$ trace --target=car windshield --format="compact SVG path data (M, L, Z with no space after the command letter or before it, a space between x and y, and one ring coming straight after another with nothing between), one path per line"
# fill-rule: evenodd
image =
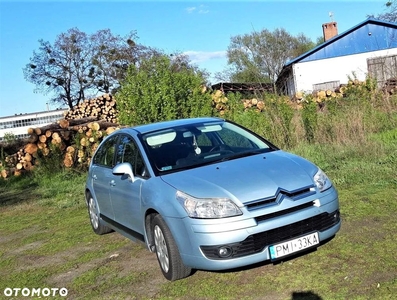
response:
M192 168L221 161L230 160L275 150L276 148L265 140L258 136L233 123L226 121L192 124L184 126L175 127L149 133L142 136L143 141L149 159L155 172L159 174Z

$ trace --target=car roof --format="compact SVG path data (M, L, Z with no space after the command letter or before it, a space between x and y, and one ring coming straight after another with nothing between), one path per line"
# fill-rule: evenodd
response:
M220 121L224 121L224 119L213 117L200 117L198 118L191 118L174 120L158 122L154 123L135 126L133 127L125 128L127 131L132 129L133 130L137 131L138 133L145 134L154 131L170 128L177 127L183 125L189 125L199 123L209 122Z

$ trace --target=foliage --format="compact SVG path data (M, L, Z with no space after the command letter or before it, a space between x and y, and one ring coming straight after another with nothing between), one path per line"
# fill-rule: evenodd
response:
M25 78L36 86L36 91L46 94L50 93L54 94L51 102L65 104L71 108L87 97L87 93L106 92L111 92L119 87L119 83L124 77L128 65L138 63L141 56L145 56L155 51L137 44L133 41L137 39L136 32L130 32L126 37L114 36L110 30L101 30L91 35L85 33L76 28L72 28L58 36L53 44L47 41L39 40L39 50L33 52L33 56L23 70Z
M119 110L119 119L122 124L135 125L174 119L212 115L211 98L209 93L204 91L205 78L205 74L189 64L186 57L180 56L169 57L165 55L157 55L148 59L144 59L139 66L131 65L128 70L126 78L116 96Z
M302 112L302 119L305 131L305 138L310 144L310 142L314 142L314 138L317 125L317 106L315 102L310 102L304 104Z
M58 146L51 144L50 147L51 148L48 154L43 153L39 148L37 155L37 167L35 167L34 172L37 177L52 175L56 174L64 170L64 167L62 163L64 154L62 150Z
M301 54L314 47L314 43L308 38L301 34L296 37L292 36L284 28L277 28L272 32L266 29L261 31L232 37L227 53L228 57L228 62L231 68L231 81L238 82L269 82L274 83L281 72L282 68L287 61Z
M14 133L9 132L11 133L5 133L3 139L6 145L7 144L11 144L16 142L17 138Z
M392 0L394 1L387 1L384 5L386 8L386 12L379 14L378 14L376 18L382 20L390 22L397 22L397 0Z
M255 95L255 97L259 96L265 102L265 108L262 112L254 109L244 109L242 102L243 95L239 93L230 93L227 95L228 101L228 108L224 113L222 117L243 125L252 131L262 136L281 147L291 148L294 144L292 140L294 128L292 120L295 114L294 110L285 97L280 97L270 94Z

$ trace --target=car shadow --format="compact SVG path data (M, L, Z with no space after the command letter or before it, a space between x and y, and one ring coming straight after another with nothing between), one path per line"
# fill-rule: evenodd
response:
M301 292L293 292L291 296L291 300L322 300L323 298L316 294L311 291L305 291Z

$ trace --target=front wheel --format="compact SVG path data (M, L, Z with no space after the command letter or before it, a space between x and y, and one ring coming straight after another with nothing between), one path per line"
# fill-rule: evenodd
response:
M181 279L186 277L190 275L192 270L184 265L180 256L178 248L172 235L168 227L160 215L156 215L153 221L152 233L154 240L156 251L156 255L163 274L166 279L173 281Z

